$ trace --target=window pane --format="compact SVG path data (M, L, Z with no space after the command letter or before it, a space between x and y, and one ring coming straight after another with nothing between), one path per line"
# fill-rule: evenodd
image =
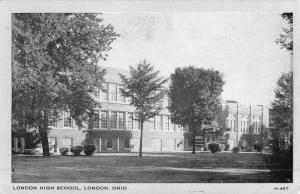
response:
M133 128L133 113L128 113L127 116L127 128L128 130L132 130Z
M108 83L104 83L101 90L101 100L106 101L108 101L108 90L107 92L108 88Z
M97 113L93 115L93 128L99 128L99 114Z
M109 87L110 94L109 95L110 97L110 101L117 101L117 84L110 84Z
M125 113L123 112L119 112L119 129L125 129Z
M108 128L107 124L108 126L108 112L106 111L101 111L101 128Z
M123 102L125 102L125 97L123 96L121 92L121 88L119 88L118 95L118 101ZM123 86L118 86L121 87Z
M117 112L111 112L111 128L112 128L116 129L117 127Z
M138 114L135 114L134 121L134 129L136 130L140 130L140 125L139 121L138 117L139 119Z
M163 116L163 130L168 131L169 131L169 116Z
M130 140L131 139L128 138L124 139L124 148L130 148Z
M64 123L64 127L72 127L72 118L70 116L70 112L68 111L64 111L64 118L63 116Z
M113 143L112 139L107 139L107 148L112 148L113 144Z

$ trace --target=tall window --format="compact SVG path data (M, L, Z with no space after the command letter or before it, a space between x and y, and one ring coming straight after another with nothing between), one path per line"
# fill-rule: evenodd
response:
M112 110L111 115L111 128L116 129L117 127L117 112L113 112Z
M119 114L119 129L125 129L125 114L126 113L122 112L117 113Z
M108 128L108 112L106 111L101 111L101 128Z
M49 127L57 127L57 118L55 116L51 116L49 119L49 125L48 123Z
M113 142L111 138L108 138L107 141L107 148L112 148L113 146Z
M175 126L173 122L172 124L170 117L169 118L169 123L170 127L169 125L169 131L174 131Z
M157 125L156 123L157 130L161 131L163 128L163 116L161 115L157 115L156 117L156 121Z
M136 130L140 130L140 125L139 118L138 114L133 115L135 116L134 119L134 129Z
M124 148L130 148L130 139L129 138L125 138L124 141Z
M128 113L127 116L127 120L126 118L127 122L127 129L129 130L133 130L133 113Z
M122 95L121 91L121 87L123 86L119 86L118 96L118 100L121 102L124 102L125 104L125 97Z
M70 116L70 112L68 111L64 111L63 115L64 127L72 127L72 118Z
M93 128L99 128L99 113L97 113L93 115Z
M108 101L108 83L104 83L102 86L101 91L101 100L104 101Z
M117 101L117 84L111 84L109 85L109 89L110 93L109 91L110 95L109 93L110 99L110 101Z
M168 131L169 131L169 116L165 115L167 116L163 116L163 130Z

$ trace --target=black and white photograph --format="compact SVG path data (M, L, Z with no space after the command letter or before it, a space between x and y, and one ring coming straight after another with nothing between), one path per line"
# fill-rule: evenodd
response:
M96 11L79 11L11 11L9 21L11 42L9 71L10 75L10 123L9 136L11 161L10 180L15 191L49 190L58 191L80 192L117 190L121 192L127 190L129 183L181 183L204 184L217 183L223 185L227 183L273 183L271 192L291 192L288 185L295 183L293 155L294 129L294 59L293 34L295 13L291 11L245 12L231 11L122 11L114 12L100 9ZM202 189L188 192L204 193ZM44 183L45 189L40 188L40 183ZM116 183L109 187L104 183ZM86 183L79 186L73 183ZM61 185L54 188L53 183Z

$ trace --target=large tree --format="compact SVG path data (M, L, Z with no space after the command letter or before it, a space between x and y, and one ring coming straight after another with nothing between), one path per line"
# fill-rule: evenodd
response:
M171 81L169 95L169 109L171 113L171 119L174 123L179 124L190 127L192 131L193 143L193 153L195 153L195 138L196 130L201 130L203 125L210 125L214 121L220 105L220 95L223 90L224 81L223 80L223 75L218 71L211 69L196 68L192 66L181 68L176 68L175 72L171 76Z
M281 16L283 19L287 21L288 26L286 27L282 27L283 34L280 34L279 38L275 41L276 43L281 45L281 48L283 48L292 53L293 53L293 13L285 13L281 14Z
M160 105L166 93L164 86L168 79L159 76L159 71L155 71L153 66L145 60L138 64L136 68L130 66L130 76L128 77L125 75L120 74L121 79L124 85L124 88L120 90L124 96L130 98L130 104L136 107L135 112L137 116L136 120L138 120L140 129L140 145L139 156L142 157L143 130L144 122L154 117L159 114L163 107Z
M43 155L49 155L49 151L47 133L49 118L58 111L61 111L66 108L70 111L70 116L74 119L79 127L82 127L84 122L92 115L97 103L92 96L96 87L100 87L103 80L104 73L97 64L100 59L105 59L111 43L119 35L114 32L113 26L103 24L103 20L96 14L71 14L59 13L51 14L25 13L23 14L12 14L12 112L14 117L23 125L29 125L38 128L41 137L43 149Z

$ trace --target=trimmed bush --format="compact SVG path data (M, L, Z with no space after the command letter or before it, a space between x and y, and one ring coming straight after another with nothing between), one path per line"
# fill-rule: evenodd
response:
M59 150L60 154L63 155L67 155L67 153L69 150L69 148L67 147L61 147Z
M218 143L211 143L209 144L208 145L208 149L213 153L218 152L216 151L220 151L220 148Z
M230 146L227 142L225 145L225 151L229 150Z
M252 151L252 147L251 146L247 146L246 149L247 152L251 152Z
M233 147L232 151L234 152L232 153L238 153L240 151L239 147Z
M254 145L254 149L258 151L259 152L263 151L262 150L262 146L261 143L255 143Z
M91 144L88 144L84 146L84 153L87 155L92 155L96 149L95 145Z
M83 151L83 147L81 146L75 146L71 148L71 153L72 151L73 155L77 156L81 154L80 153Z

